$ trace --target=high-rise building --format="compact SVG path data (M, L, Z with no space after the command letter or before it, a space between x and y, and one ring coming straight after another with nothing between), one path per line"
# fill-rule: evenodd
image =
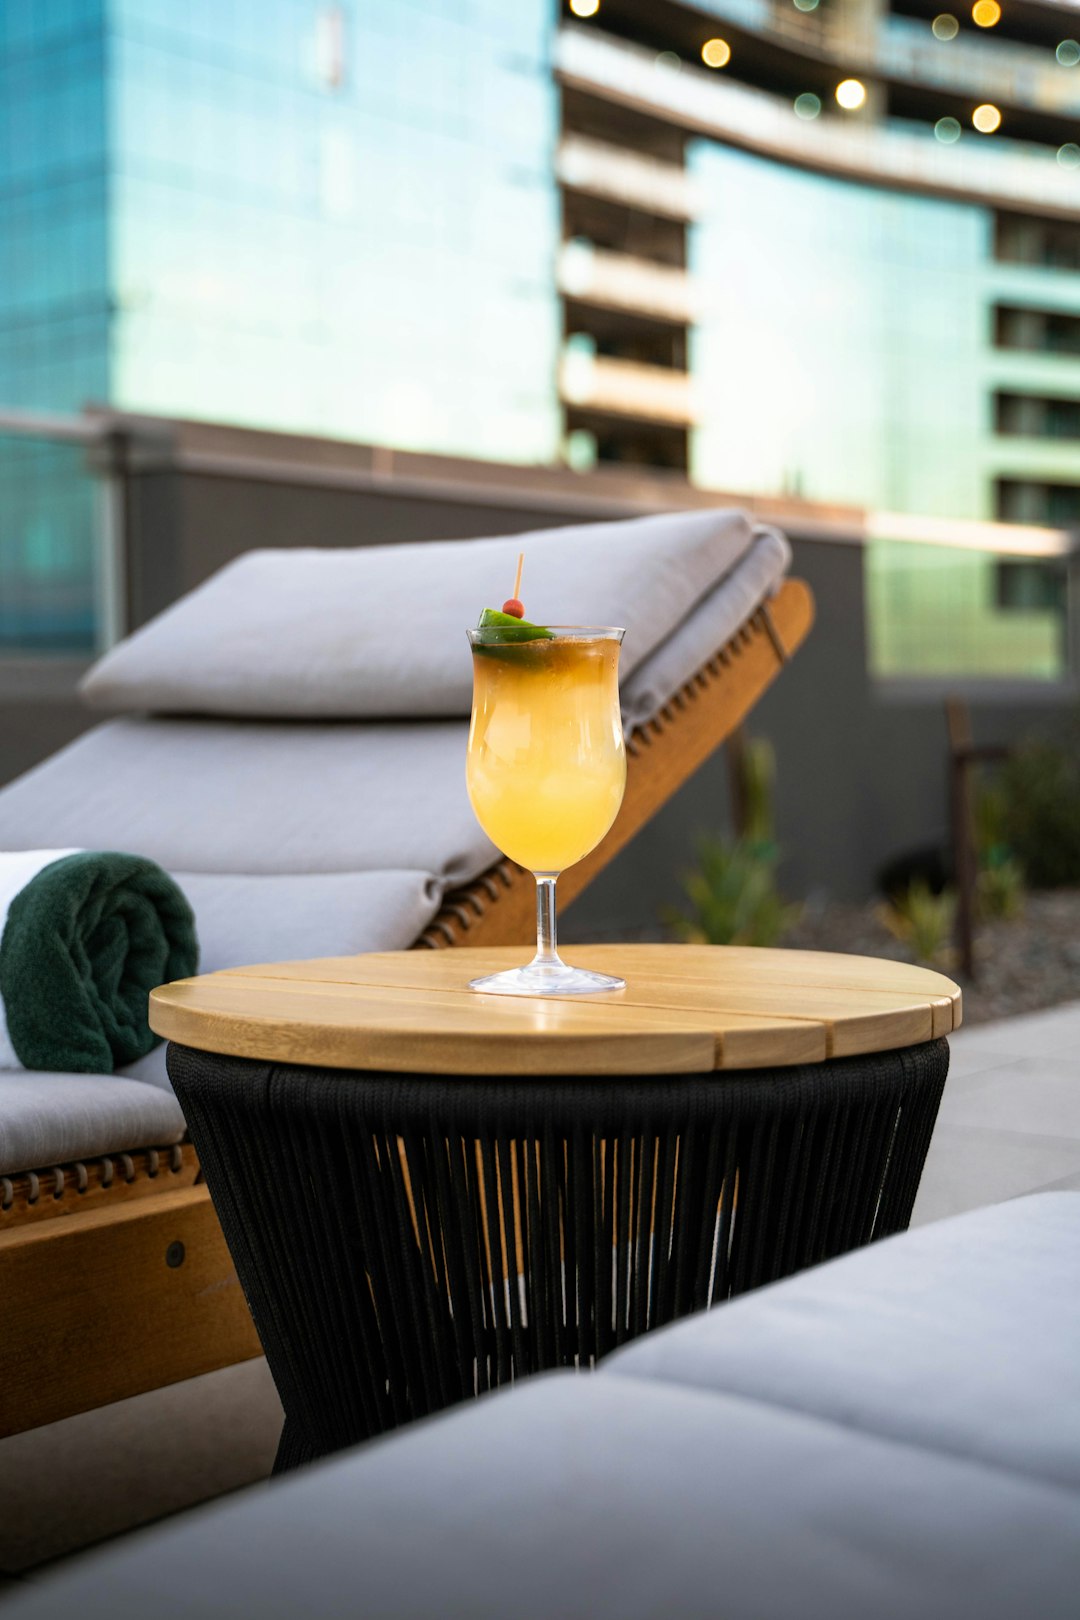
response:
M0 8L0 407L62 412L95 401L129 410L245 423L498 461L660 466L717 489L854 504L877 511L1056 525L1080 523L1080 41L1076 6L1044 0L976 0L939 12L936 0L236 0L6 0ZM1065 575L1056 565L1002 566L976 550L917 550L882 518L867 568L876 660L888 673L925 663L962 600L977 600L981 628L966 661L996 669L1001 646L1026 674L1060 673ZM31 614L38 573L80 555L72 511L45 518L54 446L0 452L9 539L0 640ZM69 638L83 636L74 581Z

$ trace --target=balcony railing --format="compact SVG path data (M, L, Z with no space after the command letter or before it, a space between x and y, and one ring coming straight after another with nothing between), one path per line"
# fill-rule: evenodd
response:
M920 85L929 85L1009 106L1080 117L1080 70L1062 69L1049 52L997 36L975 37L962 35L948 42L935 39L927 21L893 15L867 27L854 26L849 14L825 9L806 14L798 11L786 0L710 0L709 9L716 17L765 39L772 39L813 60L835 63L839 69Z
M557 281L560 292L565 296L603 307L620 310L667 322L689 325L696 319L698 303L692 278L687 271L627 255L594 248L588 242L572 241L563 245L558 258Z
M823 118L811 123L798 120L787 100L688 67L678 72L658 61L654 52L582 28L564 27L558 35L555 56L557 72L565 83L697 133L774 159L850 179L1068 219L1080 219L1080 189L1075 172L1065 171L1045 149L978 138L946 148L926 132Z
M556 174L560 183L567 189L598 197L667 218L688 222L697 216L700 204L699 190L693 178L679 167L581 136L567 135L560 144L556 159Z
M569 350L563 356L560 367L560 394L566 404L643 421L683 427L694 426L699 416L695 386L688 374L667 368Z

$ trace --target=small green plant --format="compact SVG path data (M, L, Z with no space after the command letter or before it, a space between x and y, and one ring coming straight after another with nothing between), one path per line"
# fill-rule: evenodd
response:
M1006 834L1008 803L1006 793L1000 781L988 782L979 782L974 805L974 825L976 856L978 865L976 898L979 916L985 920L1012 920L1022 912L1025 892L1025 870L1010 849Z
M681 885L689 903L689 913L671 912L668 919L680 938L699 943L767 946L775 944L798 918L800 907L785 904L776 887L777 852L774 846L743 838L734 841L710 835L698 840L698 867L681 878Z
M1007 856L983 867L977 876L977 899L979 916L986 920L1012 920L1022 914L1025 894L1024 871L1015 859Z
M910 948L917 961L928 964L947 965L951 955L950 947L956 915L956 896L954 890L948 887L936 895L925 881L917 880L903 893L878 910L883 923L894 936Z
M771 743L765 738L751 738L744 743L739 760L740 792L743 822L740 833L749 843L775 852L775 825L773 809L773 797L776 774L775 752Z

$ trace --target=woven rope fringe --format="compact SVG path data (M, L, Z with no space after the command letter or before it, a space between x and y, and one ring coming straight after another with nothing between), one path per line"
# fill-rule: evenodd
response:
M907 1227L947 1071L948 1047L943 1040L917 1048L789 1070L651 1079L490 1080L318 1072L170 1048L169 1067L288 1419L277 1466L288 1468L543 1368L587 1366L639 1333Z

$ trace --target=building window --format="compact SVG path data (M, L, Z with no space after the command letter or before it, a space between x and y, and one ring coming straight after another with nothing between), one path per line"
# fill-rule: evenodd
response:
M997 216L995 235L995 257L999 262L1020 264L1080 272L1080 226L1058 221L1034 219L1016 215L1002 214Z
M1031 438L1080 441L1080 399L1031 395L999 391L995 396L995 429L998 434Z
M1080 316L1062 312L1025 307L997 306L995 310L995 344L1001 348L1038 352L1047 354L1080 355Z

